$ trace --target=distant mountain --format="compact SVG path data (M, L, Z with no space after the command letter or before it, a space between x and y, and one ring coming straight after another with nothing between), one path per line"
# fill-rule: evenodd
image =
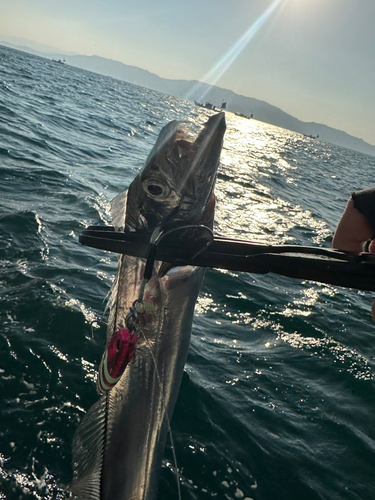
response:
M57 48L31 41L27 39L21 37L17 37L1 35L1 39L0 44L38 55L43 57L47 57L51 55L57 55L64 56L68 54L75 55L75 53L69 52L63 52L58 49Z
M71 65L112 77L154 90L181 98L199 101L205 95L204 100L209 101L219 107L223 101L227 101L227 110L244 114L248 116L253 115L255 119L306 135L318 136L321 140L361 152L375 156L375 147L358 138L352 136L343 131L332 128L322 124L304 122L265 102L252 98L239 95L229 90L194 81L164 79L146 70L97 56L88 56L77 55L73 56L65 56L67 63Z
M98 56L71 55L64 53L55 53L48 51L48 54L24 46L20 47L5 41L3 45L10 45L21 50L27 51L44 57L65 58L68 64L77 67L121 80L180 98L199 101L204 97L204 101L208 101L219 107L224 100L227 104L226 109L236 113L241 113L247 116L253 115L257 120L306 135L317 136L324 141L375 156L375 146L371 145L360 139L341 131L322 124L305 122L301 121L278 108L263 101L237 94L232 91L196 81L164 79L146 70L134 66L130 66L120 62Z

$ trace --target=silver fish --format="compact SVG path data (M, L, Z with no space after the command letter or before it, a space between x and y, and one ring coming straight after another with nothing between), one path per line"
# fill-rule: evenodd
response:
M179 390L189 346L195 302L204 276L204 269L188 266L172 268L164 263L156 262L151 277L144 290L143 299L146 322L137 341L136 353L116 385L98 400L87 413L76 432L73 444L73 462L74 478L70 489L74 498L81 500L151 500L157 497L157 489L168 426L168 418L171 418ZM225 129L225 114L220 113L210 117L194 140L189 133L188 126L183 122L172 121L162 129L155 145L148 156L145 166L130 185L128 192L118 195L112 202L113 225L119 230L140 231L151 236L157 227L167 230L182 226L200 224L212 228L215 202L213 191ZM109 302L110 310L107 334L107 343L116 331L125 328L125 319L133 303L139 296L145 265L145 259L121 255L116 279Z

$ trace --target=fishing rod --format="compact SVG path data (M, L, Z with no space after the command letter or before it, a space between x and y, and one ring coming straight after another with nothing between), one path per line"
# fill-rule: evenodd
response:
M343 252L321 247L290 245L268 245L213 235L212 231L204 226L184 226L161 233L157 241L150 247L150 235L142 232L128 232L118 231L112 226L90 226L79 236L79 242L83 245L112 252L143 258L167 262L175 266L190 265L202 267L215 268L259 274L273 273L289 277L309 280L344 287L375 292L375 255L367 253L357 254Z

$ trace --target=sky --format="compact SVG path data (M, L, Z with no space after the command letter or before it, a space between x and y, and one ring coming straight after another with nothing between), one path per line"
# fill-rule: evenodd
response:
M20 37L70 53L102 56L146 69L164 78L204 81L249 97L265 101L303 121L322 123L360 138L375 146L375 0L112 0L0 0L0 37Z

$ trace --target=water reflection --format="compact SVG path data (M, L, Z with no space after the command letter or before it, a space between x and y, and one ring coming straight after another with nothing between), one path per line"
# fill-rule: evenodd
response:
M227 132L222 155L222 160L216 187L217 205L216 220L218 233L229 236L240 235L245 239L266 243L300 243L307 238L314 244L320 244L330 237L332 232L325 221L314 216L311 211L302 205L298 195L300 184L304 182L304 174L294 162L287 160L290 148L300 148L303 152L303 138L296 140L296 134L252 120L239 119L227 113ZM288 199L280 196L280 192L287 191Z

